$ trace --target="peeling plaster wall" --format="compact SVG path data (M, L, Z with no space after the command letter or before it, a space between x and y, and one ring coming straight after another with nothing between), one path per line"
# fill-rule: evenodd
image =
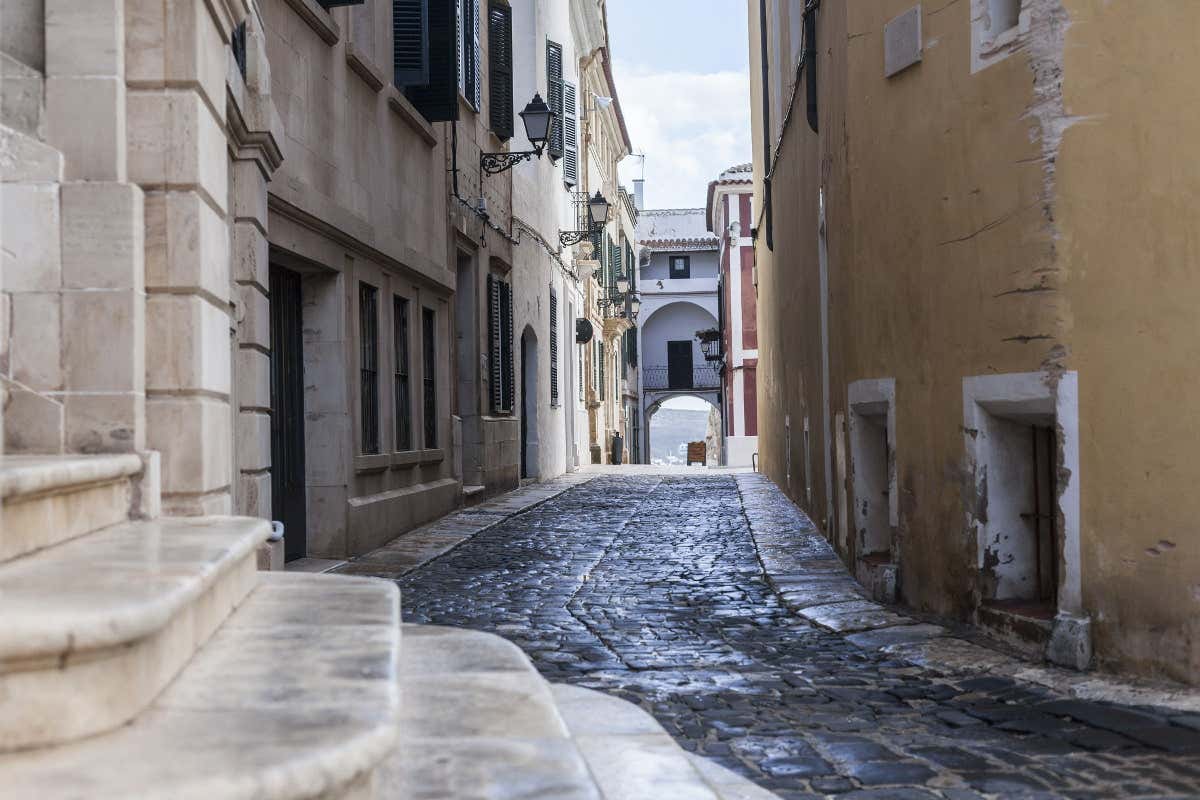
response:
M1071 311L1070 366L1078 371L1081 433L1083 605L1092 612L1095 650L1101 666L1155 673L1200 684L1200 502L1195 490L1200 420L1193 408L1200 389L1200 339L1196 334L1196 300L1200 295L1200 145L1200 107L1196 102L1196 75L1200 74L1200 4L1190 2L1114 3L1097 0L1063 0L1071 24L1065 34L1062 99L1064 119L1084 119L1063 132L1054 175L1057 193L1054 210L1059 260L1071 278L1064 284Z
M816 195L824 187L828 227L830 417L847 413L847 386L854 381L891 374L897 383L896 430L900 564L899 598L916 608L970 618L980 589L976 535L964 522L977 507L975 475L964 451L962 381L966 376L1045 371L1053 384L1066 369L1078 372L1080 533L1083 611L1092 615L1096 661L1101 666L1200 682L1200 538L1190 529L1198 510L1191 465L1200 446L1200 421L1188 410L1200 384L1194 302L1200 294L1200 231L1194 211L1200 201L1200 113L1194 101L1200 4L1171 0L1147 5L1086 0L1024 0L1022 31L1006 56L972 74L971 4L962 0L922 4L923 61L888 79L883 76L883 28L887 21L917 4L909 0L822 4L817 23L820 136L807 129L802 95L781 143L773 177L774 249L767 250L765 218L756 216L760 347L759 410L761 467L803 506L811 483L812 517L830 534L838 529L854 495L835 485L833 516L827 512L823 410ZM749 1L757 215L770 154L763 154L757 0ZM802 420L809 418L811 459L805 459Z

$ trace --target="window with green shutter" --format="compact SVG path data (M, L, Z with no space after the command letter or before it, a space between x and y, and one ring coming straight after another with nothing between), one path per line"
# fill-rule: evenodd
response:
M547 41L547 102L554 116L553 128L548 149L550 156L553 160L561 159L564 154L564 130L563 125L564 105L563 53L561 45L552 41Z
M480 23L480 0L461 0L463 21L461 28L463 83L463 96L477 112L481 107L481 70Z
M558 300L555 291L551 288L549 300L550 332L550 388L551 406L559 406L558 344L559 334L558 309Z
M428 122L456 121L459 117L458 94L458 71L457 0L393 0L393 29L402 33L394 39L395 80L398 87L403 86L407 97ZM415 66L418 61L411 48L420 46L420 69Z
M512 321L512 290L510 284L493 275L487 276L490 375L489 381L493 413L508 414L513 412L515 390Z
M489 97L491 130L502 140L509 140L514 133L513 71L512 62L512 13L507 3L492 0L489 4L488 28L489 50Z
M578 184L579 172L577 101L577 87L570 83L564 83L563 136L564 143L563 166L563 182L568 187L574 187Z

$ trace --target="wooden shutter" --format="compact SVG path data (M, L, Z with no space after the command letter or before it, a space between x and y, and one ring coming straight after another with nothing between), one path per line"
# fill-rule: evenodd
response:
M598 375L599 393L599 399L602 401L606 399L605 361L604 347L602 341L597 341L597 353L599 376Z
M514 374L512 289L511 284L505 281L500 281L500 310L502 354L502 400L503 410L511 413L515 406L515 378Z
M408 85L406 95L421 114L430 122L457 120L459 115L457 95L458 75L456 57L456 0L423 0L427 7L428 53L428 73L426 82L422 85Z
M548 40L547 45L547 70L548 104L554 116L553 128L550 134L549 154L552 159L557 160L563 157L564 153L563 127L564 107L563 58L561 45Z
M626 341L627 363L632 367L636 368L638 364L638 352L637 327L626 330Z
M614 244L612 249L613 263L613 284L623 274L622 264L622 259L623 255L621 246L618 244Z
M512 19L510 6L493 0L489 5L489 75L489 97L491 129L502 140L509 140L514 134L513 73L512 60Z
M501 410L503 405L502 376L502 338L500 334L500 295L497 280L489 273L487 280L488 321L489 335L489 385L493 413Z
M392 7L394 84L398 87L426 85L429 80L429 53L428 0L393 0Z
M578 154L577 90L575 85L568 83L564 83L563 94L564 99L563 126L564 151L563 156L563 180L566 186L573 187L578 184L579 159Z
M627 240L625 254L629 272L628 277L630 281L630 292L636 292L637 286L637 264L632 247Z
M481 108L481 57L480 34L480 0L468 0L468 8L471 18L466 30L468 35L464 44L468 50L470 68L466 74L469 85L466 96L478 112Z
M558 366L558 340L559 336L558 305L556 293L551 288L549 305L550 321L550 385L551 405L556 407L559 403Z

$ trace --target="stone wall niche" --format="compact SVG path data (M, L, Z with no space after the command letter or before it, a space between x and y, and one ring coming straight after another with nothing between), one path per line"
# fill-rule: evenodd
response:
M1031 373L980 376L963 379L964 429L969 471L973 474L975 493L967 522L976 537L978 557L977 621L1002 638L1031 653L1043 654L1054 662L1083 669L1091 657L1089 622L1081 607L1079 549L1079 503L1077 377L1072 373Z
M895 385L894 378L855 381L848 388L851 465L853 480L853 518L855 534L852 548L856 575L878 601L891 602L896 601L896 581L899 550L895 535L899 522L896 470Z

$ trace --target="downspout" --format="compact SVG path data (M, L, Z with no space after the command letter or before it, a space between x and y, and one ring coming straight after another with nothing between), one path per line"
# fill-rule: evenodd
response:
M759 19L760 31L761 102L762 106L763 128L762 137L764 171L763 188L763 207L766 230L766 246L769 251L773 251L773 226L772 179L770 175L772 170L771 157L771 126L770 103L768 90L769 72L769 58L767 28L767 0L760 0Z

